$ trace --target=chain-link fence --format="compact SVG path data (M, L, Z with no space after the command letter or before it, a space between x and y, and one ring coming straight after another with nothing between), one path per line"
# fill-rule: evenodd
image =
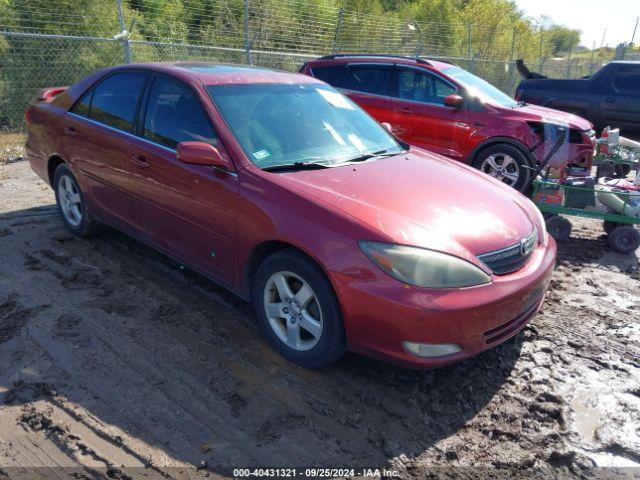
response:
M522 32L519 28L501 29L499 25L421 22L394 17L354 13L318 1L304 0L185 0L170 2L126 0L11 0L4 9L0 2L0 130L19 131L23 128L23 114L26 106L40 88L71 84L94 70L111 65L132 62L187 60L245 63L293 71L298 69L305 60L332 53L384 53L445 59L468 69L509 93L513 93L519 79L514 59L525 58L530 68L551 77L566 78L588 75L613 58L623 56L624 50L606 55L583 51L572 59L572 47L564 59L552 59L542 30Z

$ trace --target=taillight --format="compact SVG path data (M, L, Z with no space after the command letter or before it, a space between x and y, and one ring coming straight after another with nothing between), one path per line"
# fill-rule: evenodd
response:
M27 125L29 124L31 120L30 115L30 111L31 107L28 107L26 111L25 112L24 116L25 122Z
M45 102L49 102L55 98L59 94L65 91L68 87L53 87L51 88L47 88L40 90L38 97L38 101Z
M520 101L521 97L523 92L522 89L517 89L515 95L515 99L516 101Z

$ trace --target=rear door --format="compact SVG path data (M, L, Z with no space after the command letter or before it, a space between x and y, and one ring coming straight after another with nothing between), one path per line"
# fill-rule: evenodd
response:
M129 149L136 115L145 85L149 78L149 74L143 71L122 71L108 76L93 87L74 105L64 119L64 133L68 138L66 155L71 163L89 203L98 217L110 223L120 226L133 223L133 214L129 193L130 188Z
M612 74L611 80L608 85L601 103L601 107L606 121L612 128L621 127L623 135L625 129L637 131L640 130L640 65L626 64L617 64Z
M393 117L393 100L390 96L391 87L390 82L393 65L376 63L370 64L360 63L313 67L309 70L313 76L339 89L373 117L380 122L386 122L390 123Z
M184 141L199 141L213 144L225 155L224 146L220 143L198 93L188 85L172 77L155 74L152 84L143 102L137 131L139 138L132 140L130 161L133 169L131 179L133 203L137 223L148 241L180 260L223 281L230 281L233 262L233 240L235 233L238 187L238 179L235 173L219 171L207 166L185 164L176 158L177 143Z
M394 109L394 115L391 123L395 133L406 142L458 160L463 158L465 151L465 146L469 131L469 111L466 105L459 109L444 106L444 98L451 94L458 93L458 88L454 84L431 72L421 69L397 65L394 71L394 78L392 82L394 89L392 93L395 98Z

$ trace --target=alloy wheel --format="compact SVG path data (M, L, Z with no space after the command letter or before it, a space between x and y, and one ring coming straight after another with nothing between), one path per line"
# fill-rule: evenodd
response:
M317 344L322 336L323 326L323 316L318 298L308 282L292 272L282 271L273 274L265 284L264 293L264 308L270 327L279 339L289 347L297 351L304 351L309 350Z
M67 175L62 175L58 184L58 198L60 203L61 209L66 221L73 227L78 227L82 222L83 209L79 189L74 179Z
M483 162L481 166L481 171L495 178L512 187L514 187L518 181L520 173L520 168L516 161L509 155L499 153L495 153L487 157Z

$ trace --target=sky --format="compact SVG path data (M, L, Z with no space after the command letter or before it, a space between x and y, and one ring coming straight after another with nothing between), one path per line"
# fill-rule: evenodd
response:
M517 5L530 17L537 18L543 15L549 16L552 22L582 31L581 44L591 48L595 40L597 48L601 43L604 29L607 28L604 44L612 47L622 42L631 42L636 19L640 14L640 0L516 0ZM636 45L640 44L640 25L633 41Z

